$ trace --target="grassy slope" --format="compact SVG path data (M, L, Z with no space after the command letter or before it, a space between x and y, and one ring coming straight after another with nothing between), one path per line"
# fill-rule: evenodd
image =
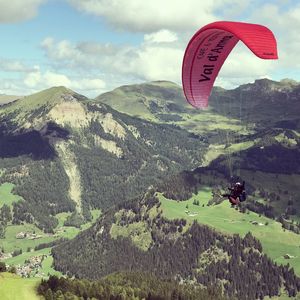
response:
M136 247L140 248L141 250L146 251L151 243L152 240L150 232L148 231L147 230L145 223L141 221L142 222L137 222L130 224L127 225L129 226L119 226L115 224L112 225L110 232L112 238L125 237L130 237Z
M5 183L1 185L0 186L0 208L5 204L9 206L12 206L12 203L15 202L20 201L18 200L23 199L19 196L11 193L14 186L14 184L10 183Z
M131 93L125 93L120 88L109 93L103 95L103 98L101 102L105 103L112 106L115 110L125 113L128 113L128 103L132 103L132 105L130 105L130 115L141 117L141 115L144 119L156 122L157 120L154 116L144 104L138 101L133 101L131 100L139 97ZM120 102L119 99L123 99Z
M25 224L21 225L11 225L7 226L5 235L5 239L1 239L0 241L0 245L4 248L5 252L11 252L16 249L22 249L23 252L27 250L28 246L32 248L39 244L43 243L47 243L52 241L56 238L52 236L49 236L45 234L33 224ZM42 235L43 237L39 239L32 240L28 239L17 239L16 236L17 233L22 232L20 231L27 232L34 232L34 230L37 235Z
M42 254L46 255L50 254L50 248L47 248L36 251L28 252L21 253L23 254L21 255L16 256L5 260L5 263L9 265L14 265L23 264L25 260L26 260L33 256L44 255Z
M19 99L23 98L23 96L7 95L0 95L0 105L3 104L5 104L13 101Z
M0 290L1 300L37 300L42 298L37 295L35 289L41 279L36 278L28 279L24 279L16 275L8 273L0 273Z
M109 104L116 110L124 112L130 115L134 115L154 122L162 122L155 113L151 112L146 103L152 99L157 99L154 101L165 103L161 94L156 95L156 88L161 88L160 93L164 92L162 88L172 91L177 91L177 96L169 102L175 103L184 109L182 112L165 112L170 115L177 115L181 117L181 121L172 121L168 122L162 121L165 123L175 124L195 133L209 137L214 135L214 141L210 141L210 146L207 151L203 165L206 166L214 159L223 154L228 156L234 152L244 150L252 146L255 142L250 142L233 144L234 135L239 132L240 137L251 133L251 129L253 125L248 122L244 124L238 118L229 118L214 112L212 108L201 110L196 110L187 105L185 100L180 95L178 86L169 82L151 82L151 83L118 88L111 92L106 93L98 97L99 101ZM224 141L233 146L224 149ZM152 90L150 94L149 89ZM145 89L144 93L141 92ZM142 96L143 102L141 100Z
M48 103L52 103L58 101L59 101L61 94L64 93L70 92L70 90L64 87L52 87L52 88L45 90L39 92L28 96L26 96L22 99L9 106L5 107L5 112L8 113L12 111L18 110L18 116L24 116L27 112L32 110L32 108L36 109Z
M294 268L296 273L300 276L300 236L290 231L284 231L279 223L275 221L251 212L243 214L230 207L228 201L224 201L219 205L205 206L211 197L211 189L204 189L187 201L178 202L164 198L162 195L159 195L164 215L168 218L184 218L190 221L196 220L200 223L208 225L223 233L230 234L238 233L243 236L250 231L257 238L261 241L265 253L277 263L287 264L288 263ZM187 203L189 207L189 211L197 213L197 216L189 216L185 213ZM296 257L289 260L284 259L283 255L287 253ZM264 224L268 222L267 226L254 225L249 222L256 221ZM199 199L200 206L192 205L194 198Z
M176 103L183 107L190 108L185 100L184 100L182 91L180 87L174 83L166 81L156 81L141 84L125 86L120 87L110 92L102 94L96 98L96 100L107 104L119 111L126 113L130 115L141 117L148 120L155 121L153 122L159 121L156 117L151 111L149 104L153 100L164 107L166 100L170 97L173 99L171 101ZM175 97L172 98L171 94Z

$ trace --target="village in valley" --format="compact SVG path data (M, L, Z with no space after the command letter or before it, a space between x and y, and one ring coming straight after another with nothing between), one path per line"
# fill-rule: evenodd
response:
M41 272L42 264L43 260L49 256L47 255L41 255L37 256L33 256L26 260L24 264L23 265L19 264L15 266L15 273L20 276L23 277L27 278L32 277L46 277L46 275L48 275L43 272ZM9 267L11 266L7 265L7 269L11 268Z
M6 264L7 270L13 270L13 272L22 277L27 277L25 278L34 277L48 277L42 270L42 264L45 259L49 257L49 254L42 254L40 255L35 255L28 257L30 258L25 259L23 264L16 264L14 265ZM24 239L33 240L44 238L46 236L48 237L57 236L57 234L46 234L42 235L40 234L36 234L34 230L33 232L27 231L19 231L15 236L16 240ZM22 249L17 249L12 252L4 253L3 249L0 249L0 261L4 261L11 258L22 254ZM28 247L27 252L34 252L35 250L34 248Z

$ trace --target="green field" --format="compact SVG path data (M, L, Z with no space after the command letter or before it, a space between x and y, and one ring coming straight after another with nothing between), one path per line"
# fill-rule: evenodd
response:
M63 226L63 224L66 219L71 213L61 213L56 215L59 223L55 231L54 235L46 234L38 228L33 224L11 225L7 226L5 235L5 239L0 239L0 247L4 248L5 252L11 252L17 249L22 249L23 252L27 251L28 248L33 248L38 245L42 243L47 243L55 240L62 237L71 239L75 237L79 232L90 227L95 220L100 216L101 212L100 210L92 210L91 212L94 220L83 225L80 229L75 227ZM16 236L20 232L28 232L32 233L34 232L42 237L36 239L26 239L28 238L21 239L17 239Z
M73 238L81 231L90 227L92 223L96 221L101 214L101 210L92 210L91 212L93 217L92 221L82 225L81 229L73 227L67 227L62 225L66 219L71 213L62 213L55 216L58 218L59 223L56 230L56 235L48 236L32 224L16 225L11 225L7 227L6 234L6 238L0 240L0 246L4 248L6 252L10 252L16 249L22 249L23 253L20 255L6 259L5 263L9 265L24 265L26 260L33 256L48 255L42 262L42 266L39 270L39 273L46 277L49 275L54 275L61 276L62 274L52 268L53 259L51 255L51 248L47 248L36 251L27 252L28 247L32 248L39 244L52 241L60 237ZM28 278L22 278L16 275L8 273L0 273L0 300L29 300L42 299L36 293L36 287L40 281L40 278L36 277ZM42 238L34 240L24 239L16 239L16 234L21 231L34 232L43 236Z
M43 260L42 265L41 272L43 272L46 276L51 275L62 276L62 273L53 269L52 265L53 261L53 257L51 256L49 256ZM48 247L49 254L51 249L49 248Z
M22 249L23 253L17 256L9 258L5 260L6 264L11 265L23 265L27 259L34 256L38 256L44 254L49 256L42 262L42 267L39 272L44 273L44 276L48 276L48 274L52 274L61 275L61 273L54 270L51 265L53 260L52 256L50 256L51 248L47 248L35 251L31 251L27 252L28 248L34 249L34 247L42 243L47 243L55 240L62 237L71 239L75 237L79 232L91 226L93 222L97 220L101 213L101 211L96 209L91 211L93 217L92 221L85 224L79 229L79 228L63 226L63 224L66 219L71 213L61 213L56 216L59 222L54 235L49 235L44 233L33 224L13 225L9 225L6 230L5 239L0 239L0 247L4 249L5 253L11 252L17 249ZM25 238L23 239L17 239L15 235L21 231L35 233L42 236L41 238L33 240Z
M139 248L144 251L147 251L152 241L151 235L149 231L147 231L146 225L145 223L141 221L142 222L135 222L131 224L128 224L128 226L120 226L116 224L112 224L111 231L110 229L110 234L112 238L125 237L130 237L135 246Z
M12 190L14 186L14 184L10 183L5 183L1 185L0 186L0 208L5 204L9 206L12 206L12 202L16 202L22 199L20 196L12 194Z
M0 290L1 300L38 300L43 298L38 296L36 292L36 288L41 279L37 279L39 278L24 279L14 274L8 273L0 273Z
M26 249L29 248L33 248L38 245L42 243L48 243L58 238L52 235L48 235L44 233L33 224L24 224L22 225L11 225L7 226L5 235L5 239L0 239L0 244L1 248L4 248L5 252L11 252L15 250L16 249L22 249L23 252L28 250ZM26 239L28 238L21 239L17 239L16 236L19 232L28 232L33 233L34 231L37 235L41 235L42 237L38 239Z
M6 259L5 262L5 263L9 265L13 265L24 264L25 260L26 260L33 256L44 255L42 254L49 255L50 253L51 248L46 248L37 251L25 252L20 255Z
M218 205L206 206L211 197L211 190L207 188L201 190L199 193L188 200L179 202L173 200L169 200L158 194L160 200L162 204L163 213L168 219L183 218L189 221L197 220L199 223L208 225L223 233L230 234L236 233L243 236L249 231L257 238L261 241L265 253L276 262L281 264L285 264L289 263L294 269L297 274L300 275L300 235L283 229L281 224L273 220L257 214L253 212L245 213L241 213L237 210L231 207L227 200ZM288 254L295 257L290 259L284 259L283 255ZM194 199L200 200L200 206L193 205ZM189 215L185 212L187 203L188 205ZM254 221L263 225L255 225L250 223Z

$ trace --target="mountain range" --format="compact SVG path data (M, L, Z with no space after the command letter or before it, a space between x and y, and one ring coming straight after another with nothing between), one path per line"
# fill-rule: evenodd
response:
M93 219L93 210L101 208L102 214L94 225L69 241L61 240L52 250L55 269L67 275L95 280L115 272L149 272L164 279L171 278L187 283L192 282L205 286L214 285L224 291L226 296L241 299L252 299L278 295L283 292L294 297L300 289L300 260L297 254L300 244L300 189L300 147L300 84L291 80L275 81L262 79L231 90L216 87L211 95L210 106L205 110L197 110L188 105L179 86L171 82L159 81L121 87L92 99L86 97L64 87L54 87L0 106L0 185L13 184L12 193L20 197L0 210L2 239L6 240L9 227L29 224L47 233L56 235L60 225L81 228ZM246 181L247 201L237 209L231 208L222 196L233 177L238 177ZM287 266L283 255L291 257ZM68 215L61 225L62 213Z

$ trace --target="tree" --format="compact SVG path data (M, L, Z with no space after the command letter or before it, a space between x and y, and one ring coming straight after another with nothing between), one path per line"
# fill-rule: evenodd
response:
M9 267L8 272L15 274L17 273L16 267L12 265L12 266Z
M8 205L4 204L1 209L0 212L0 221L2 221L5 225L6 226L8 222L10 222L12 220L12 216L10 207Z
M22 254L22 249L15 249L12 254L13 257L17 256L21 254Z
M7 271L6 264L4 262L0 262L0 272L6 272Z
M198 205L199 207L200 202L199 204L199 200L195 199L194 198L193 205Z
M49 288L46 293L45 295L45 299L48 300L53 300L54 299L53 296L52 290Z

